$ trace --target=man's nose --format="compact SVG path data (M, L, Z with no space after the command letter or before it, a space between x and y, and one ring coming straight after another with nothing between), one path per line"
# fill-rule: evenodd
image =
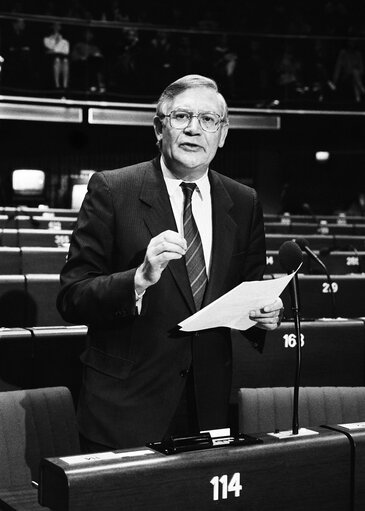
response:
M185 129L185 131L192 132L198 132L198 134L201 130L200 121L199 123L198 116L194 115L195 116L191 116L191 117L188 124Z

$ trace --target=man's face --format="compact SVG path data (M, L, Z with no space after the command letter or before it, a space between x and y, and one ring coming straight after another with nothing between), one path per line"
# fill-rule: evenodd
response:
M216 153L218 147L223 147L228 129L222 122L216 132L212 133L203 130L199 123L197 117L193 117L187 127L183 129L172 128L169 118L161 119L155 118L155 130L157 139L161 141L161 151L167 167L180 178L197 179L203 175ZM172 111L179 109L197 114L201 112L213 112L223 117L224 111L224 105L215 91L206 87L196 87L185 91L163 106L163 113L168 115Z

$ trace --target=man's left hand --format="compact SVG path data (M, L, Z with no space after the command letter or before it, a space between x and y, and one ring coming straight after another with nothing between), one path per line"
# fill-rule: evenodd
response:
M281 323L283 315L283 304L281 299L277 298L274 302L260 309L250 311L249 315L250 319L256 322L256 327L266 330L273 330L277 328Z

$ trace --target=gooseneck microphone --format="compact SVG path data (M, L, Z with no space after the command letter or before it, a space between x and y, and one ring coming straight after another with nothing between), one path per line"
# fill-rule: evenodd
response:
M335 318L337 317L337 313L334 293L333 286L333 282L329 272L326 266L320 258L311 250L309 246L309 242L304 238L296 238L296 242L301 249L308 254L308 256L318 263L324 271L326 275L331 298L331 305L332 317Z
M300 382L301 360L301 339L300 316L300 307L299 284L297 273L296 272L289 284L289 289L294 320L295 324L296 340L296 365L293 400L293 410L292 431L293 435L297 435L299 430L299 394ZM299 246L293 241L286 241L281 246L279 250L279 260L282 267L286 273L291 274L295 272L303 261L303 253Z

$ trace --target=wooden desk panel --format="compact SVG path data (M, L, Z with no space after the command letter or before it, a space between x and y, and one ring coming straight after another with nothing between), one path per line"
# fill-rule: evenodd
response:
M351 452L348 440L343 434L318 429L319 434L307 437L292 437L282 441L264 434L261 438L263 444L241 447L228 446L168 456L151 451L141 457L128 451L117 451L106 459L100 459L101 454L75 458L83 461L71 461L66 458L50 458L42 462L40 476L40 502L58 511L123 511L203 511L207 510L234 511L293 511L349 511L351 498Z

